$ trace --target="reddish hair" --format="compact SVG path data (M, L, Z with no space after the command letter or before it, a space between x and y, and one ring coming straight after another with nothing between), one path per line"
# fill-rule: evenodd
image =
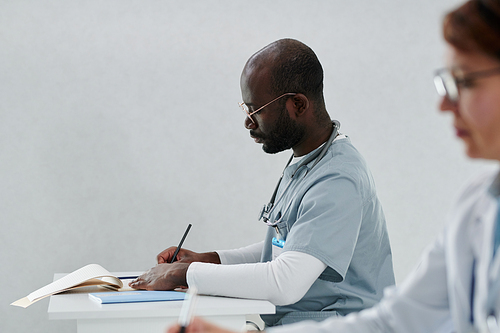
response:
M481 52L500 60L500 0L470 0L445 16L443 27L443 32L445 40L450 44L460 50L467 52Z

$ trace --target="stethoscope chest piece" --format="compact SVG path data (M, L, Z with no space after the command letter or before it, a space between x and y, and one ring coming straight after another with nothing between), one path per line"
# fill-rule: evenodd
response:
M259 213L258 219L259 221L262 220L265 222L267 222L269 218L269 213L272 207L272 204L270 203L263 205Z

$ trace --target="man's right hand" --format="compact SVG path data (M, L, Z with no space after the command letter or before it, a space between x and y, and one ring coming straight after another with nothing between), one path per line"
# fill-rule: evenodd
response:
M174 261L177 262L189 263L194 262L204 262L209 263L220 264L220 259L217 253L215 252L198 253L196 252L181 248L178 253ZM176 246L172 246L157 255L157 264L170 263L176 250Z

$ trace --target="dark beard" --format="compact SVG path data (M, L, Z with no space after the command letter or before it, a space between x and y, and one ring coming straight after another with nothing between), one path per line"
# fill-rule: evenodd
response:
M263 138L263 145L262 149L267 153L274 154L291 148L298 144L303 137L305 132L304 126L299 124L291 119L286 109L282 109L279 117L276 122L274 128Z

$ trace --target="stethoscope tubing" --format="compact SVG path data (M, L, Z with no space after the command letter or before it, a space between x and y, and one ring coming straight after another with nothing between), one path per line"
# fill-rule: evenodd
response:
M304 175L302 178L303 180L307 175L317 164L325 155L328 150L339 133L338 130L340 128L340 124L337 120L333 120L334 127L332 133L322 149L301 162L293 174L282 192L276 201L274 201L275 198L285 172L283 171L280 179L277 184L272 197L269 203L264 206L264 210L259 218L264 220L267 225L275 228L282 219L292 204L292 200L290 200L278 221L274 222L269 222L268 218L274 210L278 202L280 202L283 197L287 191L299 170L308 164L312 161L315 160L314 164L311 167ZM294 156L292 155L285 167L284 170L288 167Z

